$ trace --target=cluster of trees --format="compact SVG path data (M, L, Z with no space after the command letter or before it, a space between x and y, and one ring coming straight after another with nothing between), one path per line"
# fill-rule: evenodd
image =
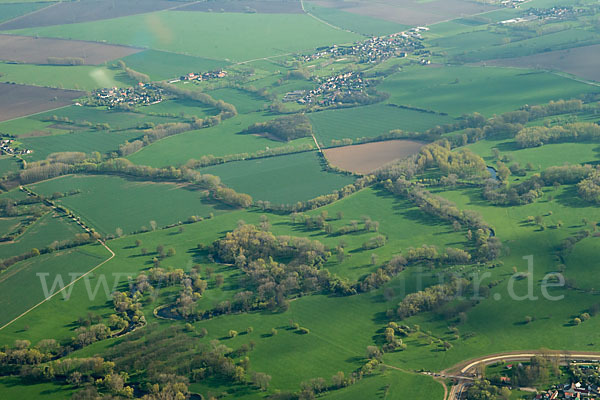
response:
M237 115L237 110L234 105L227 103L222 100L216 100L209 95L198 90L189 90L170 84L163 82L154 82L155 85L172 94L178 97L186 98L191 100L198 101L202 103L216 108L220 110L221 119L227 119Z
M460 177L464 177L480 175L486 173L486 165L484 160L479 156L467 149L463 149L452 152L451 145L448 141L443 141L438 143L434 143L424 146L421 150L416 160L417 165L419 170L423 170L427 168L439 168L444 174L455 174Z
M483 197L491 203L495 205L520 205L533 203L535 200L543 195L542 187L544 186L543 182L538 176L534 176L533 178L514 185L510 185L506 182L499 183L494 181L488 181L483 190Z
M473 384L468 387L466 394L466 398L469 400L509 400L511 397L511 390L507 387L499 387L491 384L489 380L482 379L484 380L476 380Z
M296 114L286 115L269 121L256 123L250 126L240 133L247 134L262 134L272 139L284 141L289 141L304 137L312 136L313 131L311 123L309 119L306 115L299 113Z
M47 59L47 63L51 65L58 65L73 66L84 65L85 61L83 58L79 57L48 57Z
M261 230L252 225L243 224L235 230L213 244L211 252L220 262L231 263L244 273L239 284L246 290L236 294L232 303L227 301L217 305L216 314L264 308L275 309L287 309L287 298L294 296L322 291L330 292L335 285L334 280L326 269L320 268L331 255L320 242L298 237L284 236L275 236L270 232Z
M572 142L588 141L600 138L600 125L595 123L577 122L561 126L551 126L553 127L538 126L528 127L523 129L515 136L515 140L521 148L526 148L542 146L547 143Z
M239 193L234 190L230 188L223 187L219 187L214 191L213 195L215 199L220 201L233 207L242 208L248 208L253 204L253 200L251 196L243 193Z
M429 287L421 291L409 294L399 304L396 313L399 318L403 319L426 311L430 311L455 298L457 294L464 293L471 283L467 280L453 277L451 281L444 284L440 284Z
M582 180L577 186L579 196L585 200L596 204L600 204L600 171L596 171L587 178Z
M560 376L559 365L559 358L555 357L533 356L527 365L519 364L513 367L511 382L514 386L529 387L546 383L552 372L556 376Z
M151 81L150 77L146 74L136 71L128 67L127 66L125 62L121 60L120 59L117 63L118 67L125 72L128 76L130 78L136 82L138 82L147 83Z

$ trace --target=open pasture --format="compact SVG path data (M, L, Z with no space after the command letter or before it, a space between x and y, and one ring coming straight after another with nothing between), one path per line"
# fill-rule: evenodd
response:
M1 176L11 171L14 171L20 169L20 163L16 157L5 155L4 156L0 156L0 176Z
M8 120L45 111L62 107L71 104L73 100L81 97L84 93L78 91L36 87L32 86L0 83L0 121Z
M48 57L65 58L80 58L88 65L95 65L140 52L142 50L130 47L111 45L106 44L73 40L53 39L11 35L0 35L0 59L4 61L10 61L34 64L50 64Z
M341 0L321 0L314 3L324 7L338 8L351 13L377 18L410 26L427 25L461 16L472 15L494 10L494 6L480 3L462 0L433 0L429 1L409 0L386 0L375 2L364 0L345 1Z
M331 164L339 168L356 173L367 174L372 172L386 164L392 161L410 156L419 152L424 143L407 140L393 140L391 141L374 142L350 146L330 148L323 151L326 157Z
M286 54L337 43L349 43L363 39L361 35L341 31L328 26L304 14L258 14L204 13L173 11L165 11L141 15L118 18L108 20L57 26L25 29L15 32L21 34L95 41L125 45L179 53L213 59L243 61Z
M80 189L81 193L63 198L57 201L81 217L89 224L103 234L114 234L116 229L120 228L126 233L140 230L143 226L150 228L150 220L155 221L158 227L187 220L192 215L206 217L211 213L218 213L224 209L220 205L216 206L204 199L204 193L193 187L171 184L129 180L114 176L83 176L78 175L62 177L32 185L34 191L46 195L50 195L55 192L63 192L75 189Z
M488 65L551 70L565 72L586 79L591 80L600 81L600 45L576 47L568 49L548 52L516 58L509 58L487 61Z
M269 13L280 14L285 13L289 14L298 13L302 13L302 9L300 0L213 0L214 1L195 2L177 9L181 11L221 12L234 13Z
M239 133L252 124L258 122L263 122L271 118L265 115L254 113L253 114L239 115L224 121L216 126L187 132L166 138L156 142L127 157L131 161L137 164L148 165L156 167L176 166L184 164L191 159L200 159L203 155L223 156L231 154L251 153L269 148L284 146L302 145L312 143L312 138L303 138L288 142L273 141L261 136Z
M395 104L423 108L439 112L444 112L457 117L466 113L478 112L487 116L515 110L526 104L532 105L546 103L551 100L575 98L583 94L598 92L598 88L550 73L544 72L510 68L457 66L440 68L430 67L421 67L397 73L385 79L377 89L391 94L389 101Z
M81 22L102 20L116 18L124 16L151 12L176 7L186 3L179 3L175 1L161 0L119 0L117 8L112 0L97 0L93 1L59 2L38 12L24 16L20 18L0 24L0 30L12 30L26 28L56 25L72 24Z
M334 173L326 172L322 170L321 160L316 152L303 153L252 160L227 163L200 169L201 172L219 176L225 184L240 192L250 194L255 200L267 200L277 204L290 204L311 199L321 195L329 193L353 182L355 178Z
M229 64L223 61L168 52L153 50L147 50L121 58L129 67L135 70L149 75L152 80L163 80L174 79L191 72L200 72L216 70L224 67Z
M391 130L398 129L408 132L422 132L439 125L453 123L453 118L437 114L405 109L386 104L377 104L368 106L329 110L307 114L313 125L315 135L321 144L328 147L332 141L347 138L352 140L364 137L374 137L385 134ZM408 105L403 102L398 105Z

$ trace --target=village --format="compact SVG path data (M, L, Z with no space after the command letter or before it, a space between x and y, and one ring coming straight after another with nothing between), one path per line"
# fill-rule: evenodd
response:
M15 146L14 140L10 138L2 137L0 140L0 150L2 155L14 155L12 156L31 154L33 150L27 149L21 149Z
M296 102L303 105L316 104L322 106L330 106L340 101L341 97L356 94L363 93L365 89L369 86L369 82L363 78L361 73L350 72L342 74L336 75L328 78L315 89L309 91L299 90L287 93L283 99L283 102Z
M104 88L93 91L86 104L90 106L105 106L111 109L115 107L124 105L133 106L150 105L160 103L163 99L163 90L152 84L147 84L140 82L137 86L126 88Z
M368 40L349 46L339 46L335 45L330 47L320 48L313 54L299 56L299 61L308 62L328 56L334 58L349 56L357 57L360 63L378 63L393 57L406 57L409 52L425 48L421 41L423 38L420 32L429 31L428 27L417 27L405 32L401 32L386 36L374 37Z
M221 70L213 71L208 72L200 73L191 72L187 74L180 77L179 80L175 79L176 80L169 81L169 83L174 83L180 81L206 81L223 78L227 76L227 71Z

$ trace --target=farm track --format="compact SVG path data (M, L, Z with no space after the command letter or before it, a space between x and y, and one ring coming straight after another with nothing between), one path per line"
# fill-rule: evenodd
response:
M300 0L302 10L305 14L322 23L328 26L337 30L346 31L344 32L355 33L351 31L340 27L339 27L328 22L323 20L307 11L306 10L304 4L304 0Z

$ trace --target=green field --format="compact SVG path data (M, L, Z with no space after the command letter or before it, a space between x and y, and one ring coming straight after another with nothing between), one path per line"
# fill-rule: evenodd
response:
M313 139L303 138L287 143L274 141L254 135L238 134L253 123L264 121L273 117L262 114L255 114L240 115L227 120L216 126L188 132L166 138L145 147L127 158L137 164L148 165L157 167L164 166L185 164L189 159L199 159L204 155L223 156L229 154L249 153L285 145L310 143Z
M243 61L295 52L334 43L349 43L362 39L359 35L337 30L319 22L306 15L296 14L277 14L194 13L190 12L166 11L93 22L10 31L19 34L97 41L141 47L227 61Z
M354 140L358 138L379 136L387 133L391 130L398 129L408 132L422 132L433 127L454 122L451 117L404 109L384 104L368 106L325 111L308 114L319 142L326 146L330 145L332 140L338 140L346 138Z
M72 210L98 231L107 234L114 234L117 228L121 228L126 233L139 230L144 226L150 229L150 220L156 221L158 227L187 220L192 215L206 217L211 213L220 213L220 208L212 205L202 198L203 194L199 191L193 189L172 184L129 181L120 177L106 176L67 176L37 184L32 186L33 190L42 194L49 195L55 192L63 192L79 188L81 193L63 198L57 201Z
M200 169L200 172L219 176L224 183L239 192L250 194L256 200L267 200L277 204L290 204L311 199L321 195L329 193L353 182L354 177L323 171L319 155L315 151L297 154L246 161L232 162Z
M65 284L70 283L72 278L69 273L83 274L109 257L109 253L98 245L85 247L85 249L77 248L32 258L15 264L0 277L0 300L3 305L0 315L0 327L4 325L44 299L45 295L40 274L45 274L47 287L49 294L56 292L57 288L52 291L52 286L57 276L61 276ZM61 294L56 297L61 299ZM27 296L21 295L27 292ZM20 329L24 329L21 324Z
M526 70L510 68L478 67L462 67L426 68L410 69L393 75L385 79L378 89L391 94L389 102L396 104L422 108L457 116L467 113L478 112L488 116L514 110L526 104L532 105L545 103L553 99L570 99L585 93L598 92L598 88L545 72L533 72Z
M184 55L175 53L152 50L147 50L142 52L136 53L123 58L122 59L127 66L135 70L149 75L152 80L163 80L177 78L190 72L202 72L214 70L222 68L229 64L222 61Z
M49 212L38 220L32 225L28 227L24 234L15 239L13 243L0 243L0 258L7 258L13 255L22 254L31 251L32 247L40 249L45 247L56 241L72 240L76 234L84 232L81 227L63 215L57 215L52 212ZM3 228L2 232L7 232Z
M306 11L331 24L350 31L369 36L380 36L400 32L406 30L407 26L384 20L343 11L339 9L323 7L306 1L305 6Z
M132 82L125 74L120 71L102 66L64 66L0 63L0 74L2 74L2 80L21 84L68 89L72 89L88 91L99 88L108 87L126 87L131 86Z

